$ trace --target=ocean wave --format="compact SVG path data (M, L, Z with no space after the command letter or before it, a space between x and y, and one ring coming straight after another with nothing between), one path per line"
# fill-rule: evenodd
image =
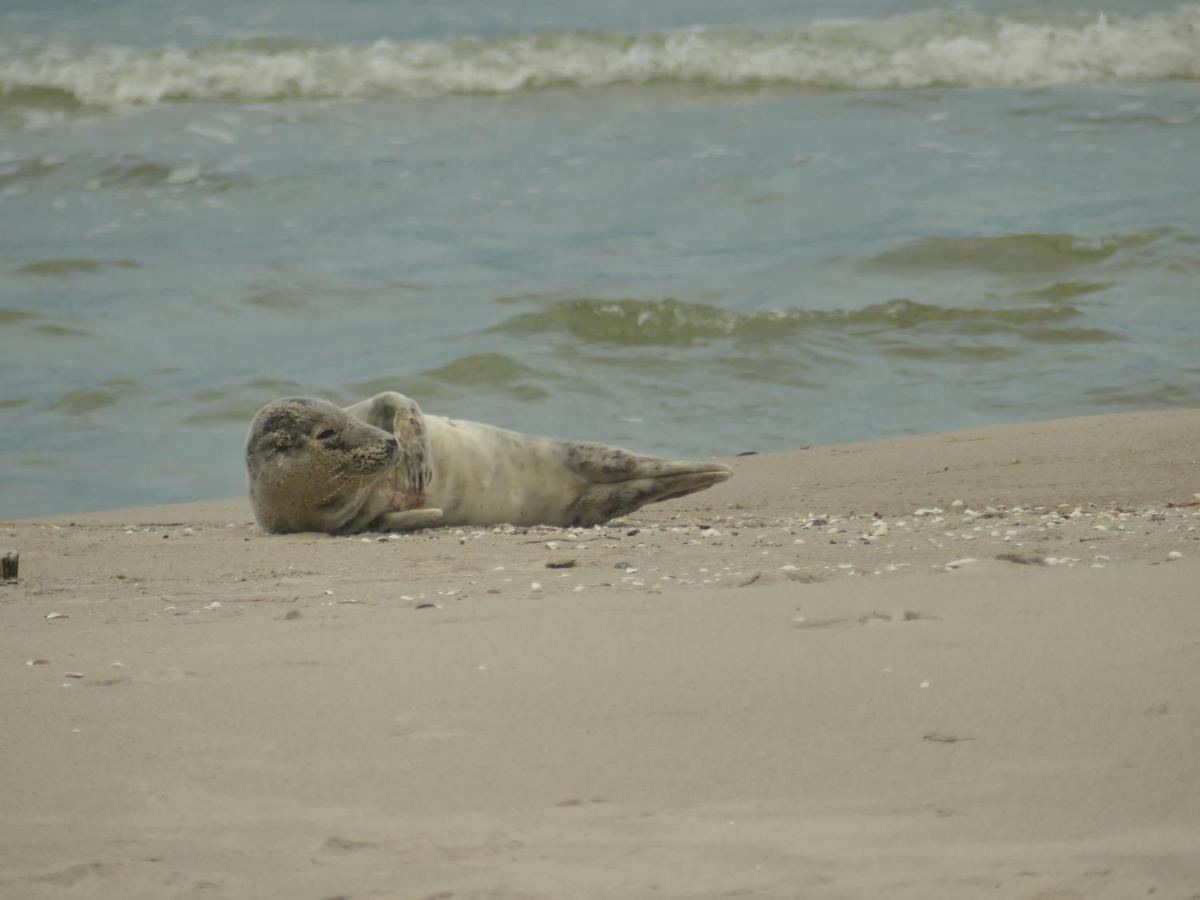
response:
M880 90L937 87L1006 86L1200 78L1200 4L1188 4L1172 12L1125 18L1096 14L1039 19L994 17L970 11L933 12L868 21L818 23L794 30L765 32L697 28L650 34L566 32L429 42L378 42L367 46L312 44L260 39L189 48L0 53L0 103L61 106L76 103L99 108L191 101L265 102L278 100L506 94L549 88L590 88L621 85L673 84L738 89L773 87L809 90Z
M1160 266L1180 271L1195 271L1200 262L1197 238L1187 232L1172 228L1161 227L1095 238L1084 238L1064 233L1026 233L982 236L921 238L876 255L859 263L862 269L905 272L967 269L998 275L1033 276L1073 270L1105 263L1119 267L1133 265L1142 268ZM1055 290L1050 290L1042 299L1056 299ZM1098 289L1084 284L1084 293Z
M68 257L39 260L21 266L15 271L19 274L42 276L69 276L79 274L90 274L115 269L139 269L142 265L137 261L126 259L116 259L112 260Z
M492 329L513 336L553 333L566 334L583 343L628 346L685 346L713 340L789 340L806 331L851 331L860 336L890 337L924 328L962 335L1010 334L1035 342L1070 343L1118 340L1118 335L1098 329L1063 327L1063 323L1081 316L1081 310L1068 304L982 309L950 307L904 299L895 299L854 310L785 309L737 312L706 304L664 300L620 299L580 299L542 300L542 309L513 316Z
M996 273L1041 273L1101 262L1126 247L1148 243L1160 235L1158 231L1133 235L1087 240L1068 234L1048 234L1034 233L973 237L933 237L923 238L877 255L864 263L864 268L897 269L973 269Z
M353 383L347 387L347 396L358 398L393 389L414 396L436 400L485 391L507 396L520 401L541 400L551 395L541 384L554 377L550 372L533 368L508 355L494 352L483 352L460 357L442 366L414 374L397 374Z

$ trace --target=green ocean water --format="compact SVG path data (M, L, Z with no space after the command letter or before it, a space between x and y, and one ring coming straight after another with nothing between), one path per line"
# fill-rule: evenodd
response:
M317 1L192 4L125 0L102 6L77 2L7 4L0 17L0 518L226 496L242 492L241 438L256 407L275 397L305 393L349 403L380 389L404 390L433 412L674 456L721 455L1026 419L1200 405L1200 177L1200 5L1165 3L765 3L738 10L726 4L396 4L365 0L342 14Z

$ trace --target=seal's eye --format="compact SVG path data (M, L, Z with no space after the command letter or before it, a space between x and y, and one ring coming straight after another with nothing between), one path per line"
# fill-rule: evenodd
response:
M315 436L319 440L327 440L336 436L336 431L332 429L326 429Z

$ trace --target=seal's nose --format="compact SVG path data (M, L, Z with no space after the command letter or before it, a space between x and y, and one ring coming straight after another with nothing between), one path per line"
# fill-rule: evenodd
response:
M396 438L392 437L387 439L386 444L390 452L395 452L398 448L398 442Z

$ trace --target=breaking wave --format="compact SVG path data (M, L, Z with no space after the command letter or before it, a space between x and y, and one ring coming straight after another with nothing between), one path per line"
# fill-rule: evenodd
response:
M544 301L541 310L519 314L494 327L494 331L517 336L560 332L585 343L631 346L681 346L720 339L755 340L789 339L805 331L851 330L859 334L890 336L924 327L951 333L968 335L1011 334L1031 341L1071 343L1119 340L1118 335L1099 329L1070 327L1063 324L1082 315L1079 309L1066 304L995 309L957 308L897 299L852 310L824 310L794 309L736 312L706 304L664 300L620 299L565 299Z
M61 107L73 104L108 107L190 101L266 102L275 100L506 94L548 88L590 88L621 85L671 84L740 89L771 87L807 90L868 90L1200 79L1200 5L1190 4L1171 12L1130 18L1096 15L1061 16L1051 19L993 17L969 11L934 12L870 21L816 23L796 30L765 32L697 28L650 34L568 32L426 42L379 42L369 45L328 45L260 39L189 48L134 50L113 48L84 52L53 50L0 54L0 103Z

